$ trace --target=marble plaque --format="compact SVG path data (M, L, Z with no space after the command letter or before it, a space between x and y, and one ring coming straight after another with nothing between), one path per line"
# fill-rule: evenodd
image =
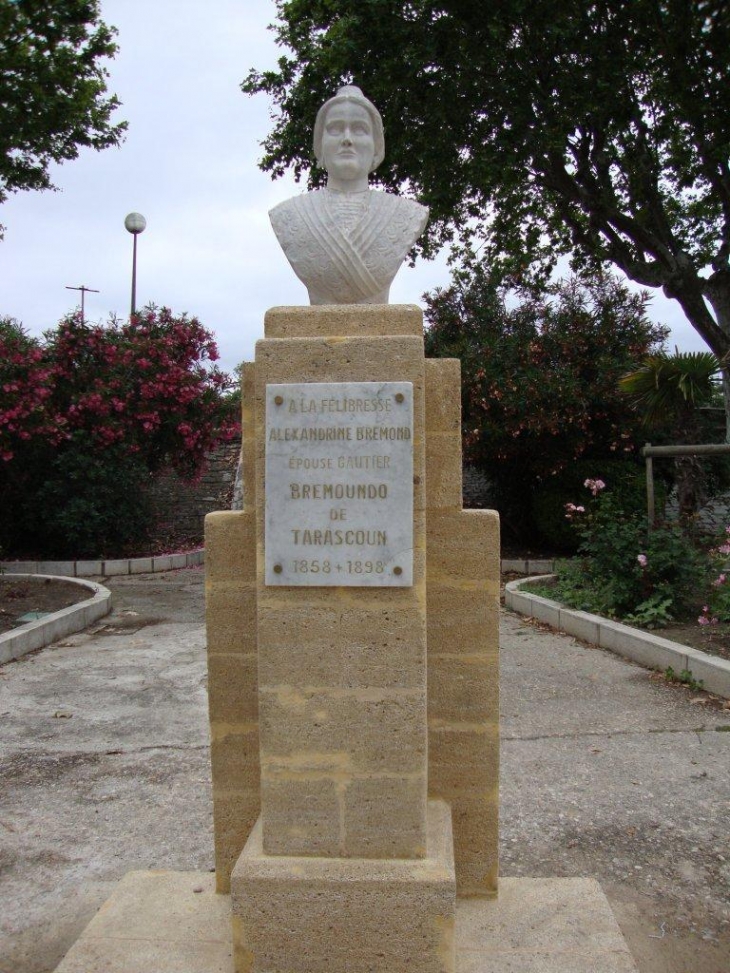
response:
M266 389L265 546L265 581L268 586L412 586L413 573L413 385L406 382L271 384Z

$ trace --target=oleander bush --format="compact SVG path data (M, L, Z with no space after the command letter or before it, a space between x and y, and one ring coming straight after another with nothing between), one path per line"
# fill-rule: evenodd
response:
M651 323L646 314L647 294L632 294L611 275L599 275L587 285L574 278L560 282L539 294L526 291L505 291L481 268L455 274L453 286L426 296L426 352L432 357L459 357L462 369L462 434L465 459L488 476L507 536L535 544L539 531L551 545L565 550L575 546L575 537L564 529L562 507L566 493L573 488L578 463L585 470L625 461L629 470L637 465L637 447L646 439L638 416L618 387L618 379L663 343L667 330Z
M237 433L237 420L226 399L231 379L214 364L219 356L212 334L196 319L151 306L128 321L111 320L105 325L83 323L79 315L69 315L40 339L32 337L14 320L0 320L0 495L0 541L7 556L78 557L113 556L142 541L152 525L145 492L150 475L164 464L193 479L201 470L205 455L216 443Z

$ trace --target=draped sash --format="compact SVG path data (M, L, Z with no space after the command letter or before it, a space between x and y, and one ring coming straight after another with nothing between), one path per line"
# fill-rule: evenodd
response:
M312 303L367 303L379 301L387 302L387 291L406 254L425 226L428 210L414 201L383 192L369 191L367 208L361 218L347 231L340 227L330 191L318 190L286 201L273 209L270 216L275 233L294 271L308 289Z

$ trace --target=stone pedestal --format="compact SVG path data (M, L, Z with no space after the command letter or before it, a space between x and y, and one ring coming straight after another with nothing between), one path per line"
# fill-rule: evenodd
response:
M263 851L261 821L257 823L232 874L231 902L234 919L234 951L237 973L250 970L295 973L370 973L376 969L396 973L417 969L419 973L454 973L454 946L455 883L450 809L444 802L430 802L428 811L427 850L424 858L378 860L357 858L299 857L268 855Z
M421 311L409 306L275 308L266 315L264 340L257 344L255 363L244 368L243 399L244 511L209 515L206 526L212 753L218 890L232 892L238 971L392 970L418 961L419 969L446 971L454 968L450 935L456 886L460 894L491 896L497 889L498 704L498 524L494 512L461 510L460 386L458 361L425 361ZM359 511L331 509L332 520L348 515L348 525L374 534L371 577L333 584L335 571L354 572L353 561L327 555L327 582L312 583L311 570L324 570L319 538L299 530L304 492L363 485L363 477L344 472L345 448L331 451L332 466L314 478L295 471L301 457L323 462L331 453L305 445L292 448L290 468L272 456L286 438L296 439L302 412L339 408L340 397L392 412L362 419L380 447L353 448L349 456L407 468L407 485L397 478L381 485L383 499L406 490L409 546L399 561L381 529L386 510L379 500ZM277 551L291 532L294 554L271 557L277 518L291 517L291 530L277 532ZM393 456L385 436L408 431L408 465ZM339 435L349 416L323 420L316 430ZM427 796L436 799L427 815Z

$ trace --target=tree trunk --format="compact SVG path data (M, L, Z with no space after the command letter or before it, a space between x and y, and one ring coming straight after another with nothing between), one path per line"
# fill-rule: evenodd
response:
M726 442L730 442L730 363L728 359L730 355L730 275L716 273L708 283L707 291L705 299L712 309L719 329L725 338L725 343L718 346L710 344L711 351L722 361L728 362L728 367L723 369L722 376L726 423ZM680 299L681 303L690 322L696 327L695 322ZM702 337L707 340L701 329L696 328Z

